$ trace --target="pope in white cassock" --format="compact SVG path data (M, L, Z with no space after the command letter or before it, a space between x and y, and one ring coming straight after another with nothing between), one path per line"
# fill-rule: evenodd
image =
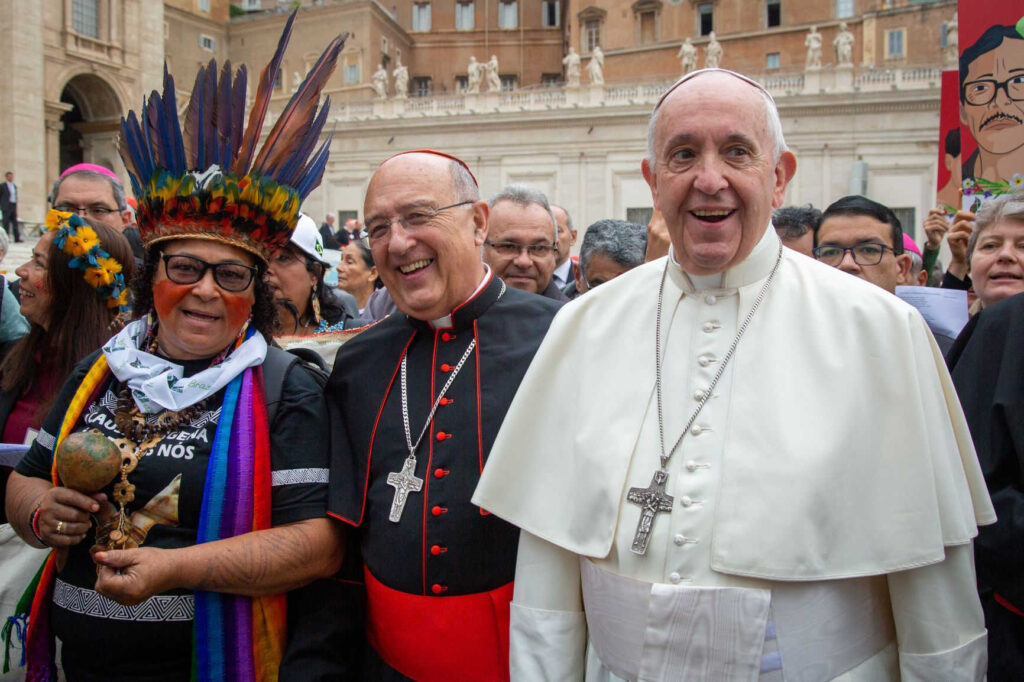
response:
M522 528L511 620L512 680L872 681L902 680L981 680L986 667L986 635L973 572L972 537L994 517L964 418L938 348L918 312L886 292L782 247L769 221L796 169L772 99L757 83L723 69L705 69L683 77L654 109L642 171L670 231L669 257L641 266L569 304L557 315L511 406L472 501Z

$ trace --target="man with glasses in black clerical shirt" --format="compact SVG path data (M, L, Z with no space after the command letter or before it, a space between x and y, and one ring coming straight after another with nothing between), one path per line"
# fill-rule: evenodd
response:
M813 254L820 262L860 278L894 295L896 286L913 284L911 272L911 255L904 250L904 235L900 221L890 208L863 196L851 195L837 200L824 211L819 229L815 234L816 244ZM938 329L930 329L944 356L955 340Z
M865 280L893 294L897 285L909 284L911 258L903 249L903 231L899 220L890 208L859 195L851 195L840 199L828 206L824 213L817 233L814 254L819 261Z
M568 300L551 277L556 267L558 230L554 215L544 193L518 184L511 184L489 199L490 214L488 235L484 249L484 260L509 286L560 301Z
M463 161L430 149L392 156L378 167L368 186L364 204L365 225L376 268L399 310L342 346L325 390L331 419L331 468L328 513L353 527L363 563L367 606L363 680L508 680L508 615L519 531L469 502L510 402L559 305L555 302L508 286L481 259L480 250L488 236L489 206L480 199L477 182ZM316 657L331 667L320 679L340 679L353 663L344 661L331 642ZM334 605L325 621L333 623L350 615L343 605ZM551 246L553 224L549 221L546 244Z

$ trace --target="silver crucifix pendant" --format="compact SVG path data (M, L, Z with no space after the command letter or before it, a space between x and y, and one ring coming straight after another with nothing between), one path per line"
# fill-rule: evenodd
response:
M659 513L672 511L674 496L665 494L664 489L668 473L662 470L657 470L654 475L648 488L634 487L629 490L626 501L641 506L641 514L630 550L637 554L642 555L646 553L655 516Z
M387 483L395 488L395 492L389 515L389 521L396 523L400 521L409 493L422 491L424 480L415 476L416 458L411 456L406 458L400 472L393 472L388 474Z

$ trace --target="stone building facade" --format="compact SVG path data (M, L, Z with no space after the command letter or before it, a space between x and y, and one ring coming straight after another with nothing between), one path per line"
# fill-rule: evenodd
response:
M303 0L272 103L271 116L278 112L329 39L343 30L350 35L326 91L335 106L324 134L333 133L332 156L322 186L306 202L310 214L358 215L369 174L384 157L400 149L429 146L455 152L471 163L488 195L512 180L537 186L569 210L580 227L602 217L644 219L652 203L639 171L647 117L656 98L679 73L678 47L688 36L704 58L705 29L713 28L724 51L722 64L758 78L777 98L788 140L800 162L788 201L821 205L854 190L898 208L914 225L932 203L936 173L939 84L944 26L956 10L955 1L862 0L485 0ZM124 172L114 148L118 118L160 83L164 59L174 71L180 104L184 104L198 68L212 58L248 65L251 94L294 2L270 0L8 0L15 9L0 16L0 50L10 67L0 75L0 166L14 170L23 193L22 219L31 222L42 220L48 186L68 162L94 161ZM604 84L564 87L562 59L571 46L587 62L595 45L605 51ZM470 55L483 63L493 55L499 60L502 92L463 95ZM837 69L832 44L843 20L854 37L853 66ZM823 35L822 69L805 71L805 38L812 25ZM409 69L408 99L395 98L393 72L399 61ZM386 100L373 93L373 76L380 66L388 73Z

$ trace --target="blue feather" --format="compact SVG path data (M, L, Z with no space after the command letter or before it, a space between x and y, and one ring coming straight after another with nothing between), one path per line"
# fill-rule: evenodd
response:
M232 95L231 66L230 61L226 61L222 70L219 83L217 83L217 118L216 122L217 130L218 163L222 169L227 169L233 154L231 143L231 127L233 123L231 93Z
M132 167L129 170L134 192L137 197L140 193L139 188L140 184L146 182L153 173L153 165L149 150L142 133L135 112L131 111L127 118L121 118L121 134L120 149L123 157L129 160Z
M331 142L333 137L333 132L321 147L314 157L306 167L303 173L303 176L296 187L296 191L301 199L305 199L308 194L321 183L322 177L330 151Z
M185 111L183 124L183 141L185 152L185 163L191 171L200 168L200 160L202 153L202 128L200 124L203 113L203 98L192 96ZM193 93L201 91L206 72L205 67L199 66L193 88Z
M164 69L164 94L163 99L166 128L169 134L167 141L167 146L170 162L165 167L174 174L181 175L186 172L183 140L178 118L175 89L173 77L169 73L165 62Z
M232 93L232 98L230 126L231 142L230 141L231 157L230 164L233 165L240 148L244 126L246 101L247 75L246 67L243 63L235 77Z
M328 97L317 116L305 132L301 141L283 167L275 173L276 179L280 184L294 187L301 176L303 165L309 157L315 146L325 123L329 112L330 101Z
M169 132L166 119L163 114L164 109L162 97L157 91L153 91L148 101L146 114L147 124L152 130L150 136L154 158L157 166L166 169L170 163L168 147Z

